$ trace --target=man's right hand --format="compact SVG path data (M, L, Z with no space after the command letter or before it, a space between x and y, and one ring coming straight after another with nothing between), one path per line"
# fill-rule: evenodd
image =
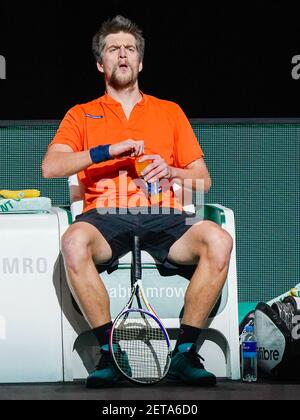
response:
M129 156L133 157L137 157L143 155L144 153L144 141L143 141L126 140L126 141L111 145L109 151L111 158L117 158Z

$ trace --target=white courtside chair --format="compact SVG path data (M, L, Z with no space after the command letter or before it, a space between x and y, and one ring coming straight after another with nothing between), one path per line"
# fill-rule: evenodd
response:
M224 229L230 233L234 240L234 245L227 279L223 289L218 308L208 320L205 330L202 335L200 355L205 358L205 367L220 377L224 377L234 380L240 379L240 364L238 318L237 276L236 267L235 234L234 211L217 204L209 204L204 206L207 219L216 220ZM184 302L184 293L188 284L186 280L178 276L170 277L161 277L155 269L155 260L146 252L142 250L143 278L146 292L151 291L148 297L160 316L164 324L170 332L171 338L175 339L180 323L179 314ZM88 334L79 346L80 356L74 350L74 343L78 336L89 329L82 316L74 309L68 288L63 289L63 325L65 380L69 381L85 378L88 371L93 369L95 353L91 352L88 356L85 347L89 344L94 346L93 339ZM129 294L130 284L128 271L131 261L131 256L129 252L127 255L120 259L117 271L109 275L102 272L101 276L111 296L112 308L112 316L116 315L126 302L125 289ZM71 202L71 211L73 220L83 211L82 190L79 186L77 175L69 178ZM155 288L164 293L155 295ZM146 282L150 279L151 287L147 288ZM170 281L172 287L165 287L161 285L169 285Z

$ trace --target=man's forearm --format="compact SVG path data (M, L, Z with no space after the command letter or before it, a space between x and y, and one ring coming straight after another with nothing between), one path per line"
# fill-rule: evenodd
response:
M198 190L196 189L202 188L199 184L199 180L203 180L204 184L204 192L208 192L211 186L211 180L206 170L203 170L203 171L199 168L183 168L170 167L171 177L174 181L178 180L181 184L185 183L189 180L191 183L193 191L194 190Z
M59 178L68 177L77 173L87 168L93 164L89 149L88 151L78 152L61 152L57 151L48 153L45 158L42 166L43 178Z
M111 144L97 146L89 150L81 152L73 152L69 146L59 145L60 144L54 145L52 149L50 148L44 159L42 166L43 178L59 178L71 176L87 168L93 164L101 163L118 157L119 156L141 156L144 151L144 141L135 141L130 139L122 142L111 145ZM67 147L67 150L53 150L54 146Z

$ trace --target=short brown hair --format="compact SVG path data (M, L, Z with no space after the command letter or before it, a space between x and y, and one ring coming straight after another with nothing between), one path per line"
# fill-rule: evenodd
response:
M104 22L99 30L93 38L93 43L92 48L94 56L97 62L102 63L102 53L105 46L105 39L108 35L117 33L121 32L128 33L134 36L136 40L136 46L140 57L140 61L142 61L144 56L145 46L145 41L142 30L132 21L120 15L115 16L115 17Z

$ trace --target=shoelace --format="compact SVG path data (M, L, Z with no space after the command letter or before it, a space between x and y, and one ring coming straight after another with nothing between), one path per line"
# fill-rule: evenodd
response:
M187 351L189 352L184 353L184 356L189 359L189 360L192 364L194 366L201 369L204 369L204 365L200 362L203 361L204 363L205 359L203 358L193 349L192 351Z

